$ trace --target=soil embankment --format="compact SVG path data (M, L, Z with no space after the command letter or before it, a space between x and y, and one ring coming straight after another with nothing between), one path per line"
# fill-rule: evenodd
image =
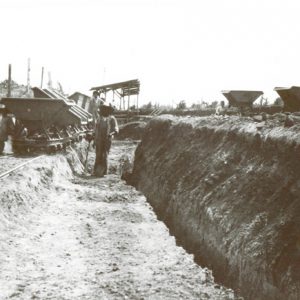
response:
M116 138L120 140L129 139L136 140L140 140L142 137L146 124L146 122L141 121L137 121L135 122L131 122L120 126L120 131Z
M300 299L300 137L299 124L285 129L276 118L257 124L251 118L228 117L180 118L165 116L154 119L147 125L142 141L137 149L131 181L147 198L161 219L166 223L181 245L194 254L200 263L212 268L214 276L221 282L237 290L247 299Z
M73 175L83 170L74 149L67 154L67 158L63 155L44 156L7 177L1 179L0 194L0 299L90 299L227 299L234 299L233 292L215 284L210 271L195 264L191 255L187 254L181 247L177 247L175 241L164 224L158 220L143 195L120 179L120 175L126 167L126 161L136 146L127 142L114 142L110 156L110 174L102 178ZM87 169L92 167L94 153L90 151ZM75 149L84 151L87 145L83 143ZM82 159L87 158L83 152Z

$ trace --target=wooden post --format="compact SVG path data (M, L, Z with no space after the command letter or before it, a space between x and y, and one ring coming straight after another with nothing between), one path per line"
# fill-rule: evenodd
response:
M41 83L40 87L42 90L43 86L43 82L44 72L44 67L42 67L41 78Z
M130 109L130 92L129 90L128 99L128 112Z
M50 88L51 90L52 86L52 81L51 76L51 72L48 72L48 88Z
M30 58L28 58L28 62L27 75L27 93L29 93L30 87L30 70L31 72L30 65Z
M11 64L9 64L8 69L8 83L7 90L8 88L7 93L7 97L11 97Z
M137 100L136 105L137 107L136 106L138 116L139 114L139 94L137 94Z
M113 97L112 102L114 107L115 106L116 108L115 101L115 90L111 90L113 91Z

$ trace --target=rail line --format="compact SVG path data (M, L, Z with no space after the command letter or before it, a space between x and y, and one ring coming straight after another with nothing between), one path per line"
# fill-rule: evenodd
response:
M46 155L41 155L32 159L28 160L25 162L4 172L0 174L0 179L1 179L8 176L10 174L14 172L15 171L16 171L30 163L41 158L45 156Z
M0 159L4 159L10 157L11 157L15 154L11 153L8 153L10 154L4 154L3 156L3 153L0 157Z

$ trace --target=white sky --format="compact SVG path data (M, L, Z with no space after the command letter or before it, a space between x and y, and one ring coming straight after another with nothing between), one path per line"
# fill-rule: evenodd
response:
M224 89L251 89L262 90L273 100L276 96L272 89L276 86L300 85L300 20L299 16L300 1L294 0L122 0L0 0L1 49L0 54L0 80L7 78L8 63L12 64L12 78L18 82L26 84L27 74L27 59L31 57L31 84L40 86L41 66L45 67L44 83L48 83L47 72L51 71L53 84L60 81L66 92L82 91L86 92L93 86L138 78L141 82L141 102L159 102L163 104L177 103L184 99L188 102L223 100L220 91Z

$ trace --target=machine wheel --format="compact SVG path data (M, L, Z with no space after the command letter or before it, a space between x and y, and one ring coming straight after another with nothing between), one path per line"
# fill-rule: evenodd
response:
M5 146L5 142L4 141L0 141L0 154L2 154Z
M13 145L13 152L17 154L21 154L25 152L25 148L21 146L19 146Z

